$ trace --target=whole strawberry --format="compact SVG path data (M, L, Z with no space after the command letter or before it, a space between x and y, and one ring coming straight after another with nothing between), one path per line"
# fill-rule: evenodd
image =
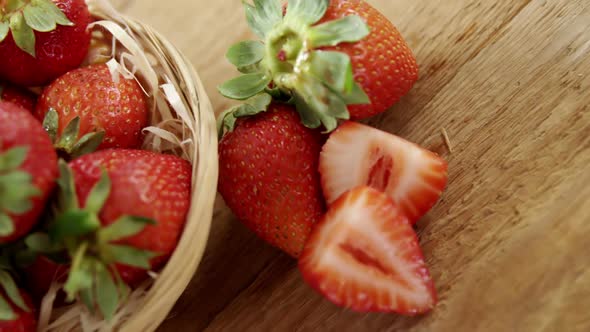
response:
M0 102L0 244L11 242L20 238L29 232L32 227L36 224L55 185L55 180L58 174L57 167L57 156L48 136L39 122L35 119L31 113L15 104L7 102Z
M322 138L317 132L303 126L296 112L288 105L272 104L268 111L238 121L235 128L221 139L219 150L220 173L219 180L219 191L227 204L237 217L261 238L291 255L297 257L301 251L313 224L320 218L324 211L324 207L318 171L318 162Z
M311 0L291 1L284 10L279 0L259 0L252 5L245 3L247 20L251 28L265 42L245 41L232 46L227 54L228 60L244 74L219 86L220 93L229 98L243 100L265 93L271 95L276 99L295 105L305 125L311 128L323 127L329 132L337 128L338 120L361 119L384 112L410 90L417 78L417 66L415 58L400 34L389 20L363 0Z
M38 102L35 113L36 117L43 122L46 128L53 138L56 148L60 151L62 156L69 156L75 158L96 149L119 148L139 148L142 143L142 137L141 130L148 125L148 112L144 92L136 81L119 76L116 81L106 64L97 64L73 70L62 76L45 88Z
M90 307L97 306L107 318L112 316L120 299L126 296L126 285L135 286L147 277L147 270L156 270L164 264L175 249L183 229L190 205L192 167L187 161L171 155L165 155L143 150L111 149L88 154L73 161L69 165L60 161L60 189L54 224L50 228L49 234L53 243L62 243L72 259L69 275L64 288L70 300L79 295Z
M7 83L0 82L0 101L4 101L11 102L21 107L26 109L31 112L34 110L37 98L34 94L29 91L15 86L11 84Z
M92 20L86 4L84 0L33 0L29 1L15 0L0 1L0 59L0 78L22 86L37 86L44 85L70 70L74 69L80 65L88 53L91 38L88 26Z

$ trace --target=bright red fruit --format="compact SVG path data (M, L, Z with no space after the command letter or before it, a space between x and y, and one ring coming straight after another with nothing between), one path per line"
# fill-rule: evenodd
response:
M322 139L319 133L303 126L296 112L291 106L273 104L268 111L254 116L238 120L236 127L221 140L219 148L220 173L219 180L219 192L235 215L249 228L265 241L295 257L299 255L313 224L319 220L325 209L323 201L317 168Z
M362 185L367 185L387 193L399 207L403 214L409 218L410 222L414 223L436 204L446 186L448 175L448 165L446 161L434 153L422 148L415 144L391 134L365 125L353 122L346 122L331 134L321 153L319 171L320 169L323 192L328 203L334 202L340 195L349 190Z
M29 296L25 291L21 289L20 293L25 305L29 307L28 312L13 303L6 295L4 291L0 291L0 296L5 301L7 301L12 309L13 314L16 318L9 320L0 320L0 332L35 332L37 329L37 322L36 311Z
M37 222L54 187L58 173L57 166L57 156L48 136L41 125L30 112L10 102L0 102L0 227L0 244L14 241L28 233Z
M327 49L346 53L351 57L355 81L359 83L371 100L371 104L355 105L350 105L349 110L352 120L362 119L376 115L385 111L396 103L409 92L418 78L418 66L414 55L401 34L390 20L364 0L332 0L326 13L319 24L351 15L359 15L365 20L371 32L367 37L355 43L343 43Z
M34 1L6 0L2 12L14 7L15 9L5 13L5 19L0 19L0 22L6 22L10 14L19 16L19 21L29 29L19 29L21 35L17 39L22 40L20 48L15 42L14 33L9 31L4 40L0 39L0 78L21 86L36 86L45 85L59 76L79 66L88 53L91 38L88 26L91 22L91 16L84 0L38 0ZM39 20L27 20L27 14L32 11L24 11L25 7L32 7L41 8L41 15L52 24L40 26ZM26 22L36 22L37 25L29 26ZM34 40L29 36L34 33ZM43 33L39 30L50 30ZM55 4L59 9L56 13ZM65 15L66 20L59 15ZM32 39L34 44L29 43Z
M70 71L56 80L45 88L37 104L35 115L42 122L53 108L58 120L50 126L57 127L57 136L62 137L66 128L75 118L79 116L79 132L69 142L70 146L60 146L56 143L56 148L75 157L82 154L75 151L76 147L72 143L90 133L104 132L104 137L97 149L118 148L124 148L135 149L140 147L143 139L141 131L148 123L148 111L144 92L135 80L118 77L118 82L115 82L106 64L96 64Z
M26 109L31 112L34 110L36 102L37 96L31 92L27 90L17 87L7 83L0 82L0 101L4 101L11 102L21 107Z
M110 149L89 154L72 161L69 165L72 169L77 196L82 207L86 206L89 195L101 177L102 169L106 170L111 183L110 192L98 215L102 226L111 225L123 216L134 216L152 219L156 224L146 226L137 234L122 239L116 243L152 252L158 255L150 261L152 269L157 269L165 263L175 248L182 232L190 205L192 167L187 161L171 155L165 155L143 150ZM134 285L146 278L146 270L120 265L119 271L124 282Z
M310 128L324 127L327 132L333 131L341 120L359 120L384 112L409 92L418 78L418 67L415 57L397 29L385 16L363 0L312 0L290 1L286 9L281 8L279 0L259 0L251 4L244 2L247 21L254 32L263 42L245 41L232 45L225 56L243 74L222 84L218 88L220 93L229 99L246 100L245 105L250 103L249 99L262 94L272 95L277 101L288 102L295 105L303 123ZM261 107L247 110L249 114L265 110Z
M437 300L435 289L421 251L416 234L408 220L390 197L370 187L358 187L342 195L329 209L328 213L313 230L299 260L299 267L305 281L321 294L335 304L362 312L394 312L407 315L413 315L427 312L433 308Z

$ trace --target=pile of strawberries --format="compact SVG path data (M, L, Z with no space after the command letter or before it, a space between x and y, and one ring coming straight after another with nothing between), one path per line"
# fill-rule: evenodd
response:
M357 122L384 112L411 89L418 76L416 60L399 32L382 14L362 0L311 0L289 1L285 7L275 0L260 0L245 5L247 21L261 41L244 41L230 48L226 57L243 74L219 86L220 94L244 102L228 110L219 119L220 141L220 169L219 190L228 206L241 221L262 239L298 259L300 272L306 282L333 303L361 312L374 311L411 315L429 312L437 302L436 291L425 263L413 225L436 204L447 184L447 163L437 155L399 137Z
M192 167L186 160L141 149L144 138L142 130L149 125L150 115L146 96L136 80L126 79L103 63L87 63L92 38L89 25L93 20L84 0L2 0L0 4L0 129L0 320L0 331L35 331L39 304L54 280L63 283L56 305L65 305L78 300L108 321L133 288L148 278L148 271L161 268L175 248L182 231L190 205Z

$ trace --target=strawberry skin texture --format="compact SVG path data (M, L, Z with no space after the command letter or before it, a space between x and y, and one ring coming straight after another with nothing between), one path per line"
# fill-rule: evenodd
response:
M332 203L343 193L358 186L366 185L388 193L412 223L415 223L435 205L441 196L447 184L448 178L448 163L438 155L402 138L363 124L347 121L331 134L321 153L319 170L320 170L323 192L328 204Z
M62 134L68 123L78 116L80 117L80 127L79 138L88 133L105 130L105 137L98 149L119 148L135 149L140 147L143 141L141 130L148 125L148 112L144 94L141 88L135 80L129 80L119 76L119 83L114 82L108 68L105 64L98 64L73 70L64 75L45 88L38 102L35 115L42 122L51 107L58 112L59 120L58 136Z
M90 32L87 28L91 21L91 17L86 4L84 0L52 0L75 25L71 26L58 26L54 31L43 33L35 32L36 44L35 43L36 57L30 55L18 48L10 32L4 41L0 43L0 78L21 86L39 86L44 85L67 72L79 66L87 55L89 49L91 37Z
M326 13L318 24L337 19L350 15L358 15L363 18L369 27L371 33L361 41L353 43L344 43L326 49L339 51L349 55L353 66L355 80L360 84L371 100L371 104L353 105L348 107L352 121L370 117L384 112L396 103L409 92L418 78L418 66L414 55L398 30L383 14L366 2L361 0L332 0Z
M20 238L29 232L37 222L55 185L55 181L58 175L57 162L57 155L49 138L42 126L33 116L30 112L12 103L6 102L0 102L0 153L15 147L28 146L29 150L26 159L19 169L33 175L33 185L39 189L42 194L32 198L32 208L24 214L11 217L15 226L15 231L9 236L0 237L0 244L11 242Z
M31 309L29 313L23 310L10 301L3 291L0 291L0 295L9 303L17 316L17 319L10 321L6 321L0 320L0 332L35 332L37 329L37 325L36 310L29 295L25 291L21 289L20 293L26 305Z
M430 311L437 301L436 291L423 257L417 237L410 223L393 201L387 195L369 187L358 187L342 195L329 209L322 221L315 226L303 251L299 260L299 266L303 279L313 288L334 304L359 312L394 312L406 315L415 315Z
M34 110L36 103L37 98L34 94L27 90L14 86L10 84L0 82L0 101L11 102L21 107L26 109L31 112Z
M228 133L220 142L220 165L219 192L238 219L265 241L294 257L298 256L314 223L319 220L325 209L317 169L322 137L319 132L308 129L302 125L298 115L292 107L285 105L271 104L268 111L246 119L240 120L233 132Z
M112 183L111 192L99 215L102 225L109 225L124 215L129 215L150 218L156 221L156 225L148 225L138 234L119 241L118 243L132 246L139 249L152 251L160 255L151 260L151 267L156 270L165 263L174 250L181 235L190 206L192 166L187 161L171 155L160 154L144 150L110 149L100 151L80 157L69 164L73 172L77 195L81 205L84 206L89 193L101 176L101 167L106 170ZM124 282L134 286L143 280L147 275L145 270L121 265L116 266Z

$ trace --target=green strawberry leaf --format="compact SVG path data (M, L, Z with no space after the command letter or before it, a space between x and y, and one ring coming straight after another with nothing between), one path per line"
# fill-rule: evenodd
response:
M52 143L56 143L57 134L58 132L59 122L59 118L58 114L56 110L52 108L50 108L48 112L44 118L43 123L42 122L43 127L48 134L51 139Z
M79 132L80 124L80 119L77 115L75 118L70 121L64 130L61 136L56 144L56 148L62 149L69 153L70 153L77 140Z
M58 242L70 237L78 237L90 234L99 229L101 224L96 215L84 210L70 210L64 212L58 216L54 224L50 227L49 234L50 237L53 242Z
M113 257L115 261L122 264L147 270L151 267L150 262L151 259L157 256L155 253L145 250L138 249L130 246L118 245L110 244L105 246L105 250Z
M52 243L48 235L48 234L37 232L38 233L33 233L27 236L24 241L27 247L37 252L46 252L50 251L52 247Z
M16 319L17 318L16 314L9 303L3 298L5 297L0 296L0 321L12 321Z
M73 260L72 266L65 284L64 285L64 291L66 291L68 301L72 301L80 291L92 289L94 280L94 270L95 262L91 259L85 259L84 256L86 247L82 246L79 251L79 252Z
M0 21L0 42L1 42L5 39L8 34L9 30L9 24L8 22Z
M347 16L337 20L327 22L317 26L313 27L309 30L308 37L313 46L314 47L335 46L343 42L357 42L369 35L370 31L368 26L361 17L354 15L352 16Z
M353 71L350 58L346 53L331 51L315 51L311 53L309 73L313 75L322 82L330 87L337 92L344 94L350 92L354 83Z
M96 267L96 301L101 312L106 320L106 321L110 321L114 315L119 305L119 295L118 288L110 272L104 264L97 264Z
M47 32L55 30L57 25L72 26L74 25L57 6L55 3L49 0L32 0L30 4L23 8L23 13L24 17L29 27L30 27L34 30L41 32Z
M107 172L103 169L99 180L94 186L88 195L86 202L85 209L88 213L93 214L98 214L101 210L103 206L108 198L110 194L111 186L111 182Z
M0 236L7 236L13 233L15 229L14 224L12 218L5 213L0 211Z
M260 38L264 38L269 31L282 20L282 10L280 1L276 0L254 0L254 6L244 2L247 22L251 28Z
M20 293L20 292L13 278L8 272L4 271L0 271L0 284L4 290L5 293L11 301L15 304L20 308L26 312L30 312L30 308L26 304Z
M28 155L29 147L25 147L21 146L22 147L15 147L8 150L0 154L0 172L4 172L11 171L16 169L22 165L26 159L27 155Z
M252 73L243 75L228 81L219 86L218 89L221 94L228 98L240 100L245 100L263 91L272 80L263 73Z
M265 49L264 45L260 42L256 41L244 41L230 47L227 53L226 52L226 57L230 63L239 68L249 67L258 63L264 58L265 53Z
M329 0L316 0L312 1L306 0L289 0L288 3L287 12L285 16L285 20L288 21L292 20L296 22L301 22L309 25L317 23L325 14L329 5Z
M85 135L76 143L72 149L70 158L77 159L83 155L91 153L97 150L102 143L106 134L105 130L96 132L89 133Z
M5 12L13 12L19 9L20 9L26 5L26 0L7 0L5 10Z
M371 102L369 97L362 88L357 82L353 82L353 84L351 90L347 93L346 93L342 96L344 101L347 105L362 104L370 104Z
M10 29L12 33L13 38L16 44L19 48L33 57L37 56L36 55L35 50L35 37L34 32L31 27L27 25L22 12L15 12L10 18Z
M294 96L295 105L304 125L310 128L317 128L323 123L326 132L332 132L338 125L338 119L348 120L350 116L346 105L340 95L336 93L320 81L312 77L301 77L296 85Z
M260 93L249 99L244 102L244 104L230 108L220 115L218 119L217 126L219 137L222 137L226 130L231 132L234 129L237 118L249 116L257 114L261 112L266 111L272 100L272 97L266 93Z
M15 215L21 215L29 211L33 206L31 199L32 198L41 194L39 189L32 185L33 178L29 173L22 171L15 171L0 175L0 188L7 188L1 192L2 201L0 201L0 208L1 208ZM14 190L14 188L18 188L20 190Z
M95 313L95 304L94 293L91 287L80 291L80 297L85 306L87 307L89 311L93 314Z
M99 230L99 237L101 242L105 243L118 240L129 237L135 235L139 233L148 225L155 225L156 223L153 219L131 216L122 216L117 220L113 223Z
M57 181L58 185L60 189L58 197L58 202L59 208L63 211L71 210L75 210L79 208L79 203L77 197L74 180L71 168L68 165L62 158L58 162L59 172L60 170L60 176Z

